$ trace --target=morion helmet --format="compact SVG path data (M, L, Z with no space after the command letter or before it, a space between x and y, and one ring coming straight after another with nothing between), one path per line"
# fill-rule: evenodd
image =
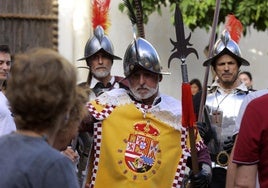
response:
M129 45L125 53L123 62L124 68L124 73L125 77L127 77L138 67L140 67L157 74L170 74L168 73L161 72L161 70L160 59L158 54L154 47L147 41L144 39L139 37L139 38L133 40Z
M102 26L98 25L94 31L94 36L90 39L88 39L87 44L86 42L84 53L84 57L79 59L78 60L78 61L87 59L88 58L96 54L97 52L102 51L106 53L111 56L112 59L116 59L120 60L123 59L119 57L114 55L114 51L112 42L110 40L106 34L105 36Z
M225 54L227 54L231 56L236 59L239 64L240 65L249 66L250 64L248 61L241 57L241 53L240 49L238 45L235 41L231 39L230 33L226 30L225 29L222 33L221 38L216 42L214 46L213 51L212 57L207 60L203 63L203 66L207 66L210 65L214 66L215 65L215 61L221 56Z

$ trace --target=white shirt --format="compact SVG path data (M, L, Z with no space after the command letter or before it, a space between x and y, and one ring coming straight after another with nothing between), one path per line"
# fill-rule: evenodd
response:
M12 132L16 130L16 128L14 120L11 114L11 112L9 108L8 101L5 95L0 90L0 136L11 133Z
M119 85L116 81L115 83L115 78L116 77L112 76L110 81L109 81L113 87L114 88L119 88ZM90 89L93 89L98 82L100 82L100 81L93 77L92 78L90 86ZM94 100L96 97L95 93L92 91L91 90L89 98L90 100Z

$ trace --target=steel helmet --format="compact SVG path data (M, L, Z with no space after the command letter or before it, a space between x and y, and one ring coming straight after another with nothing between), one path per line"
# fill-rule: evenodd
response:
M203 66L207 66L210 65L214 66L215 61L221 56L225 54L227 54L231 56L236 59L239 64L240 65L249 66L250 64L249 62L241 57L241 53L240 49L238 45L235 41L231 39L230 33L226 30L225 29L222 33L221 37L215 44L213 49L213 53L212 57L207 60L203 63Z
M104 34L104 30L103 30L102 26L98 25L94 31L94 36L90 39L88 39L87 43L86 43L84 52L84 56L85 57L78 59L78 61L87 59L95 54L100 51L102 51L106 53L111 56L112 59L116 59L120 60L123 59L119 57L114 55L114 51L112 43L108 37L108 36Z
M170 74L168 73L161 72L161 68L159 55L155 49L149 42L142 38L136 38L138 39L132 41L129 45L125 53L123 62L124 68L124 73L125 77L127 77L136 69L134 68L140 67L157 74Z

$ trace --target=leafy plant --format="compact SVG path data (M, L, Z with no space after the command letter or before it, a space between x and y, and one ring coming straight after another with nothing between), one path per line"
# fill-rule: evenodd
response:
M171 12L174 13L176 2L180 7L181 11L183 15L184 24L188 26L192 31L198 28L209 30L212 24L214 14L214 10L216 5L216 0L142 0L143 14L143 19L145 24L148 23L150 15L155 12L162 16L161 7L169 7ZM247 28L251 26L259 31L263 31L267 30L268 26L268 0L221 0L219 19L219 24L225 22L225 17L229 14L234 14L241 22L244 27L244 34L246 36ZM119 3L119 10L122 12L126 12L126 8L123 3ZM133 0L129 1L133 3ZM171 19L173 19L173 15Z

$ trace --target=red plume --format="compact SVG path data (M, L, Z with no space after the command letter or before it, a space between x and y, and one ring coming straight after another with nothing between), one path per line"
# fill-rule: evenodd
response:
M229 32L232 39L237 43L239 43L239 41L242 35L243 30L243 26L241 22L232 14L228 14L226 17L225 26L226 28Z
M110 25L110 21L108 17L109 16L109 12L110 0L93 0L92 7L92 25L94 30L98 25L101 25L103 28L106 33Z

